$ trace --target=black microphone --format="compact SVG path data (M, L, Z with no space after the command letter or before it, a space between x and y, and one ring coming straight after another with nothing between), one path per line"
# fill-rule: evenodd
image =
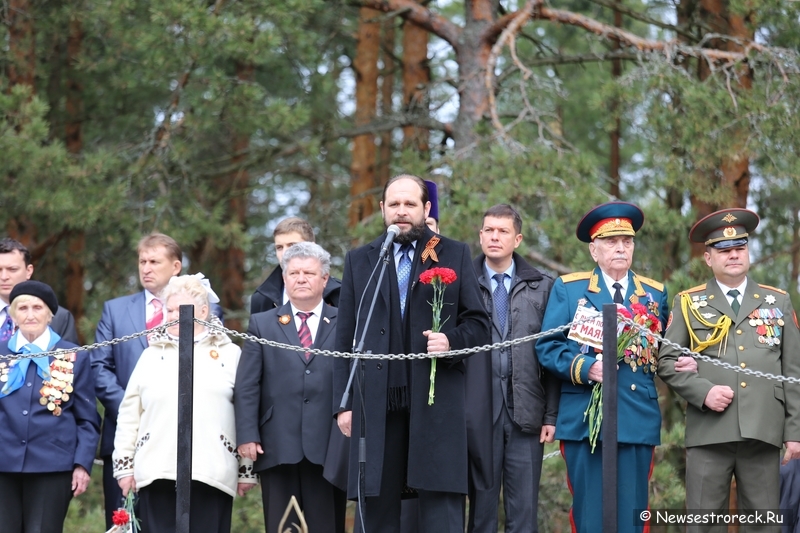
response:
M387 235L383 244L380 251L379 259L381 259L385 256L388 251L389 247L393 242L396 237L400 234L400 229L397 225L391 224L387 229Z

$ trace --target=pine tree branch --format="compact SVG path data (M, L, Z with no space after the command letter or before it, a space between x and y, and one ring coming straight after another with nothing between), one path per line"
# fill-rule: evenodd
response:
M350 129L336 132L334 137L354 137L367 134L375 134L406 126L414 126L420 128L431 130L441 131L448 135L452 136L452 125L448 123L443 123L432 118L418 115L394 114L389 116L379 117L369 123Z
M516 34L519 28L529 19L550 21L579 27L604 38L614 40L643 52L653 52L676 53L689 56L702 57L709 61L737 62L746 58L750 50L764 51L765 47L752 41L743 43L743 52L732 52L723 50L686 46L674 40L656 40L643 38L633 33L581 14L549 7L545 5L543 0L529 0L521 9L500 18L488 28L482 37L483 42L495 43L507 28L514 27L512 34ZM523 21L520 25L520 17Z
M528 259L529 259L536 263L540 264L559 275L563 275L571 273L575 270L547 257L540 253L533 250L529 250L526 255Z
M589 0L598 5L612 9L630 17L630 18L644 22L648 24L672 31L679 35L683 36L692 41L697 41L697 36L688 31L683 28L663 22L648 16L635 10L617 3L606 0Z
M454 48L458 49L458 43L462 30L459 26L447 19L435 13L424 5L412 0L363 0L359 5L389 13L393 12L405 19L434 34L447 42Z

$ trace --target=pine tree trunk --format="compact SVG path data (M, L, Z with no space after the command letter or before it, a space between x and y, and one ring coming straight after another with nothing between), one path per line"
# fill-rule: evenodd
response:
M621 121L618 116L614 118L615 122L614 128L610 134L610 166L609 170L610 184L610 194L617 198L621 198L620 193L620 169L621 161L620 150L621 128ZM622 63L621 59L612 59L612 75L615 80L621 76L622 72ZM618 28L622 28L622 13L616 10L614 12L614 26ZM612 114L616 114L618 110L618 99L613 99L610 105ZM612 48L615 52L621 49L620 42L614 39ZM616 1L620 4L620 0Z
M84 34L81 22L78 18L72 18L69 23L69 31L67 43L67 67L66 120L65 129L66 147L69 153L76 157L81 155L83 148L83 131L82 127L83 111L83 90L76 67L82 46ZM85 290L84 285L85 270L84 261L84 253L86 245L86 238L84 230L74 230L69 233L67 244L68 255L66 277L66 297L65 306L73 315L77 323L83 316ZM83 342L82 336L79 331L79 339Z
M485 85L485 73L492 44L482 38L493 21L494 7L492 0L466 0L465 5L465 26L456 49L457 59L459 66L459 92L460 100L459 111L453 127L453 136L457 150L467 148L478 140L478 126L488 112L489 106L488 91Z
M410 21L404 21L403 26L403 103L406 113L413 115L421 115L427 117L429 114L427 93L430 82L430 71L428 63L428 32ZM429 130L411 125L403 127L403 148L412 148L421 153L426 153L429 149Z
M9 89L21 84L30 87L30 95L35 94L35 67L36 63L35 48L35 34L33 20L33 6L31 0L9 0L6 9L6 23L8 30L8 52L7 74ZM36 241L36 228L34 222L25 216L16 216L9 220L7 228L8 236L21 242L29 247ZM14 176L10 180L13 184Z
M392 102L395 77L394 72L396 67L394 55L395 43L395 20L391 18L383 23L382 49L383 67L383 73L381 77L381 112L384 117L392 115ZM380 138L380 148L378 154L377 174L378 184L382 185L386 183L390 177L391 171L392 139L392 131L388 130L381 133Z
M378 59L380 51L380 25L377 21L380 12L370 8L361 7L358 36L354 68L356 76L356 100L355 123L356 127L371 123L376 116L378 89ZM375 177L376 147L373 133L355 136L353 143L351 169L351 184L350 191L351 203L349 211L349 226L353 227L360 221L370 216L376 209L370 192L376 187Z
M216 257L222 289L218 293L222 307L230 313L225 322L226 327L238 331L242 331L242 323L240 318L244 309L243 303L245 260L245 252L241 246L235 243L229 243L223 248L217 247ZM247 204L249 180L249 172L243 166L229 174L219 186L219 190L224 191L223 196L228 199L228 213L231 224L246 229ZM234 155L232 161L235 167L244 162L250 141L250 134L234 133L231 149ZM254 65L236 61L236 73L238 84L251 84L254 77Z
M709 174L708 180L720 180L725 187L729 189L733 199L732 206L728 202L724 205L706 199L692 198L692 204L697 211L699 219L716 210L727 207L746 208L750 182L749 157L744 147L745 141L738 132L732 131L729 143L734 147L735 152L720 163L718 176L716 171ZM700 0L698 12L703 23L714 33L749 41L754 39L753 31L748 27L750 15L742 16L730 11L729 0ZM738 85L733 87L734 94L739 90L750 90L752 86L752 70L745 64L738 70ZM708 47L729 51L743 52L743 48L731 39L711 39L708 43ZM699 60L697 75L701 81L706 79L712 74L707 63ZM692 248L692 257L703 255L705 248L702 243L693 243Z

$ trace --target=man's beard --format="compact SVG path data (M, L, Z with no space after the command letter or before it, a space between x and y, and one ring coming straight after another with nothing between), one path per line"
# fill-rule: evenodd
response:
M414 224L407 232L402 232L395 237L395 242L402 244L409 244L420 239L424 235L426 227L424 221L419 224Z

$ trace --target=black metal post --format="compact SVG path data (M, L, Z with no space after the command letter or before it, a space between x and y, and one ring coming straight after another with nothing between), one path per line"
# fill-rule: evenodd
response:
M603 416L602 429L602 476L603 527L602 532L618 532L617 500L618 436L617 346L617 304L603 304L603 361L602 412ZM623 519L633 519L631 516Z
M178 401L178 431L176 497L176 533L190 533L190 516L191 500L190 496L192 472L192 433L193 411L193 361L194 339L194 305L181 305L179 317L179 350Z

